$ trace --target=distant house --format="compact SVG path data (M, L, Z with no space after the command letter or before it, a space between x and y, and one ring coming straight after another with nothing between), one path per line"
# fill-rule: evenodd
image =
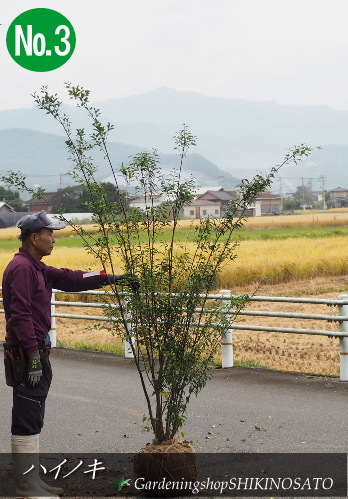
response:
M222 189L215 191L210 190L205 192L205 193L198 196L197 199L201 201L211 201L217 205L220 206L220 214L222 215L223 213L226 209L229 203L233 198L230 194Z
M270 192L265 192L258 194L255 200L260 202L261 210L261 215L278 215L282 213L282 200L281 196L269 193Z
M145 211L147 206L148 207L151 205L155 207L158 206L164 202L166 202L170 200L167 194L161 193L157 193L159 194L152 195L150 201L150 197L141 196L133 197L129 203L129 206L132 207L137 208L143 211Z
M321 191L312 191L312 197L313 203L317 203L323 200L323 192Z
M0 229L3 228L15 227L19 219L23 216L29 214L26 212L17 212L9 205L4 201L0 202Z
M228 204L233 197L225 191L221 186L216 190L211 190L208 188L200 188L196 199L192 201L190 205L186 205L183 210L184 218L191 219L214 218L220 218L226 209Z
M336 188L330 191L330 194L335 208L346 207L348 206L348 189L339 187Z
M330 191L331 195L333 198L338 197L348 197L348 189L346 188L345 188L338 187Z
M4 201L3 201L1 202L0 203L0 213L10 213L14 211L14 209Z
M261 204L259 200L255 199L248 207L244 212L245 217L252 217L261 216ZM237 199L240 195L240 190L237 186L234 190L230 190L226 191L227 193L231 195L232 199ZM240 211L236 214L240 215Z
M220 191L224 191L224 189L222 186L210 187L204 186L206 187L201 187L195 188L195 194L196 198L197 198L202 195L209 191L215 191L213 192Z
M45 200L36 198L35 197L25 202L25 205L29 206L28 207L28 211L31 212L39 212L43 210L47 211L48 212L52 210L52 204L49 202L56 193L45 193L44 196Z
M189 205L184 206L183 212L184 218L189 219L214 218L219 218L221 215L221 205L218 203L213 201L201 199L196 199Z
M222 187L218 190L208 190L198 196L191 204L184 207L184 218L194 218L198 219L203 218L216 218L223 217L230 202L238 197L238 190L230 191L225 191ZM256 201L250 205L244 214L251 217L261 215L260 201Z

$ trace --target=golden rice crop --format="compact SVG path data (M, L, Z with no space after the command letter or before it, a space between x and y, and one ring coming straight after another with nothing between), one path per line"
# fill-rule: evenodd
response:
M243 241L237 249L238 258L224 267L219 282L220 286L226 287L257 282L267 277L270 284L314 278L320 276L340 276L348 274L348 263L347 238L341 236L333 238L320 238L316 239L302 238L279 240Z
M236 294L245 284L257 282L268 275L268 284L288 282L281 291L268 285L258 294L284 296L292 293L291 289L302 281L301 296L310 296L313 280L321 278L324 282L325 276L339 276L348 274L347 253L346 248L347 238L343 237L316 239L302 238L279 240L243 241L237 249L238 257L234 262L228 263L222 271L217 289L233 289ZM276 369L284 369L315 373L338 374L339 366L339 353L338 340L324 337L311 337L304 335L257 333L236 331L234 335L235 353L235 360L258 362ZM68 345L72 345L77 341L81 343L113 343L114 339L108 331L94 331L92 322L82 321L77 322L66 319L58 319L58 337ZM56 247L50 257L44 258L46 264L61 267L98 270L101 266L92 255L82 248L70 248ZM316 322L305 324L299 319L282 319L282 327L303 327L334 330L338 327L336 323ZM328 313L327 307L322 305L320 310L309 305L299 304L286 304L286 310L292 307L290 311L308 313ZM275 319L240 316L237 321L245 324L274 325ZM274 304L254 303L252 309L283 311L284 304ZM15 252L15 251L1 251L0 256L0 275ZM331 294L336 299L339 292L345 292L346 280L340 289ZM123 272L121 262L115 262L116 272ZM0 329L4 330L4 316L0 317ZM327 298L331 295L326 292L322 297ZM96 314L95 308L91 310L92 315ZM194 247L192 243L189 248L193 251ZM74 313L69 307L68 313ZM81 313L78 308L75 313Z
M250 230L265 229L308 227L319 227L342 226L348 225L348 212L339 212L326 212L313 214L293 215L294 216L287 215L275 216L255 217L249 218L245 224L245 228Z
M226 264L222 271L217 284L221 288L229 288L247 284L256 283L267 277L269 283L273 284L306 279L323 276L340 276L348 274L348 263L347 238L343 236L339 236L332 238L299 238L279 240L252 240L242 241L237 249L238 259ZM100 270L100 263L83 248L72 248L56 247L50 257L45 257L44 262L52 266L86 270ZM15 251L2 251L0 255L0 272L1 274ZM122 262L115 257L114 265L116 272L123 272ZM194 244L189 242L188 247L190 253L194 251Z
M324 212L306 213L298 215L263 216L261 217L251 217L246 220L244 225L245 229L251 230L272 229L280 228L313 227L343 226L348 225L348 210L344 209L340 210L336 209L332 211L328 210ZM180 220L178 226L178 227L182 229L197 225L200 220Z

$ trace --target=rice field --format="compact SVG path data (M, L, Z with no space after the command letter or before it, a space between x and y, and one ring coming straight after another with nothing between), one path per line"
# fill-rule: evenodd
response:
M252 217L246 220L244 226L246 230L278 229L291 228L318 227L337 227L348 226L348 208L329 210L323 212L306 213L302 214L274 216ZM18 229L14 228L2 228L0 231L0 241L11 240L17 240L18 233ZM67 226L66 228L56 232L55 235L56 239L68 237L75 233L71 226ZM188 229L198 224L198 220L181 220L179 223L179 229ZM92 224L83 225L85 230L91 233L96 233L97 229L96 225Z
M348 264L347 237L340 235L332 237L312 238L307 237L261 240L256 239L241 241L237 249L238 257L234 262L226 264L219 278L217 289L231 289L233 293L252 293L263 282L256 294L267 296L313 296L325 298L335 297L348 291ZM236 332L234 336L235 360L243 365L261 365L275 369L320 374L339 375L339 353L338 340L322 337L277 333ZM63 344L71 347L104 348L118 352L122 351L121 341L114 338L106 329L96 330L93 322L57 319L58 338ZM342 210L341 212L287 216L251 218L247 221L246 230L255 231L270 228L275 230L290 227L327 227L348 225L348 210ZM83 247L68 247L72 229L67 228L57 233L64 238L59 242L68 246L57 246L50 257L44 260L48 265L87 270L100 270L100 264ZM336 323L327 323L323 321L307 321L305 325L299 320L283 319L282 327L326 329L334 331L338 327ZM286 305L286 311L328 314L338 312L328 310L326 306L300 305ZM247 324L257 324L274 325L275 319L264 319L239 316L238 321ZM15 241L18 233L18 229L0 229L0 244L10 240ZM0 275L16 250L6 250L2 249L0 253ZM252 304L252 309L284 311L285 304L257 304ZM193 222L185 220L180 223L180 228L184 230L191 226ZM114 261L116 272L123 272L121 261ZM0 328L4 332L4 316L0 313ZM80 309L72 310L69 306L68 313L81 313ZM98 311L91 309L90 313L95 315ZM218 353L215 362L221 360Z
M247 284L258 283L265 278L270 285L326 276L343 276L348 274L348 239L344 237L319 239L301 238L270 241L243 241L237 249L238 256L236 260L224 267L219 280L219 286L228 288Z
M348 224L348 212L347 208L342 209L328 210L324 212L310 213L305 212L304 214L257 217L248 218L245 227L250 230L255 230L269 228L279 229L283 228L300 227L326 227L330 226L335 227L344 226Z
M230 288L252 284L256 285L265 279L270 285L319 277L332 276L340 277L348 274L348 238L340 237L319 239L303 238L276 240L259 240L242 241L237 249L237 259L225 265L218 280L218 288ZM66 248L62 247L56 247L51 255L43 261L52 266L86 270L100 270L100 265L96 259L83 248L77 247ZM0 252L0 272L1 274L16 250ZM116 271L122 272L122 262L115 259L114 263ZM193 243L188 243L189 250L194 251Z

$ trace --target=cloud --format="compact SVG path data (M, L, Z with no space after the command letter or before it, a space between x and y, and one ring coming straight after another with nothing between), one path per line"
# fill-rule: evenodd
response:
M283 2L276 0L143 0L100 0L95 5L63 0L59 2L51 0L45 2L44 7L58 10L72 22L77 34L77 47L71 59L61 68L51 73L33 73L18 66L8 55L5 40L7 27L18 14L31 8L37 8L38 4L31 0L19 0L2 6L0 13L0 54L1 76L0 109L33 106L30 93L47 83L55 89L60 90L64 81L69 80L91 89L95 100L126 96L164 86L203 93L207 95L255 100L275 100L281 103L314 104L325 104L348 109L348 100L346 96L348 36L346 26L348 6L345 0L314 0Z

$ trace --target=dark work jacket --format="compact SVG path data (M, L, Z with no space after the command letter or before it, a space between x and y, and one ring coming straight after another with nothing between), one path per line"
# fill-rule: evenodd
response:
M51 328L51 297L53 287L62 291L83 291L100 287L108 282L106 274L96 275L84 278L84 272L80 270L59 269L54 267L48 266L41 261L36 260L30 253L20 248L6 268L3 276L2 291L6 322L6 342L10 345L21 345L28 354L38 349L38 341L42 341L48 334Z

